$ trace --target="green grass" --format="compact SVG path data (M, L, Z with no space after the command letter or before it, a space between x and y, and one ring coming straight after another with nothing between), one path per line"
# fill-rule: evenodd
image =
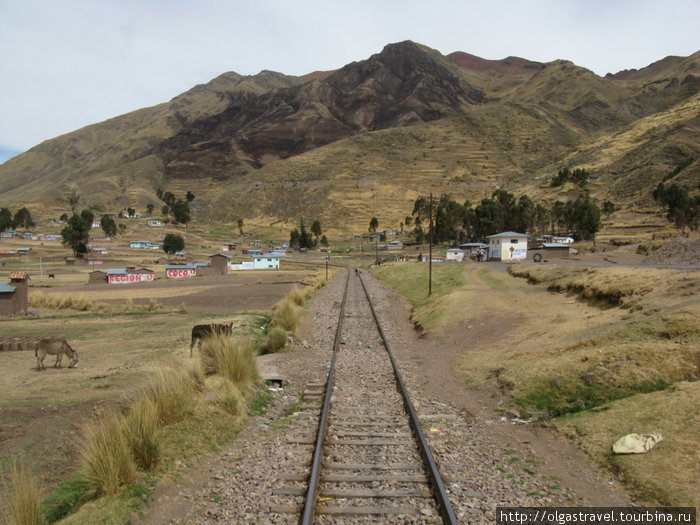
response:
M372 274L396 290L413 305L415 312L414 318L419 319L423 328L430 331L437 328L440 324L443 313L440 301L454 291L467 285L464 265L456 264L433 264L432 275L432 293L428 296L429 272L428 264L406 263L391 263L372 268Z
M54 492L42 501L42 507L47 520L51 523L58 521L71 513L83 502L90 496L90 485L87 480L84 473L75 470L74 473L60 483Z
M250 413L256 416L261 416L265 414L269 405L273 398L273 394L266 388L259 388L249 404L249 409Z
M616 385L607 383L588 385L582 384L579 378L539 378L531 381L522 394L514 396L514 402L523 412L524 417L528 417L531 410L545 411L552 416L559 416L586 410L603 405L611 401L624 398L639 393L646 393L664 390L673 384L663 378L657 378L624 385Z

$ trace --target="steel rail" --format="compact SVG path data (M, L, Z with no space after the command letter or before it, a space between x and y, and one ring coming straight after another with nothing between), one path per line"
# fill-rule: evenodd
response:
M331 362L326 384L324 399L317 435L309 480L302 513L300 515L300 525L310 525L313 519L316 505L322 457L322 447L327 427L328 417L330 406L330 402L333 392L335 369L335 362L341 339L341 332L343 323L350 276L350 272L348 269L343 298L341 304L338 324L336 332Z
M405 408L409 416L410 424L413 430L426 471L431 482L432 491L439 508L443 523L453 525L458 523L456 516L449 501L447 493L435 462L422 430L421 425L407 389L404 383L375 309L361 275L357 274L364 291L385 348L389 356L395 375L398 389L403 398Z

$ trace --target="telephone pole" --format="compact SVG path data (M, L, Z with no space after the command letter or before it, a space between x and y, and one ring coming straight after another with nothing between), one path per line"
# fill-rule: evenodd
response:
M429 256L429 295L433 294L432 293L432 255L433 233L432 205L433 196L431 192L430 194L429 201Z

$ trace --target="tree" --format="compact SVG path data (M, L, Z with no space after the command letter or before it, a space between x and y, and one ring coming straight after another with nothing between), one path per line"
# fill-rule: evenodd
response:
M130 207L127 208L127 213L129 217L134 217L136 212L134 208Z
M372 233L376 232L377 229L379 224L378 221L379 220L375 217L374 217L370 220L369 227L369 231Z
M74 189L68 198L68 201L71 208L71 211L75 212L75 209L80 199L79 194L78 196Z
M584 239L593 239L595 245L595 234L600 230L601 216L601 212L597 205L591 199L587 193L584 197L578 197L571 207L571 212L573 225L581 234Z
M189 204L191 202L195 199L195 195L190 191L188 191L186 195L186 200Z
M155 206L153 205L155 204L149 203L146 208L149 215L153 215L152 214Z
M101 227L107 237L111 237L116 235L117 231L117 227L115 222L113 218L109 215L103 215L100 221Z
M322 235L320 239L320 244L325 247L326 247L330 244L329 243L325 235Z
M161 200L166 204L172 209L175 203L175 197L173 193L169 191L167 191L162 194Z
M237 223L240 235L242 236L243 234L243 228L244 222L242 218L238 218L237 221Z
M312 232L318 241L319 238L322 234L321 224L319 220L315 220L312 224L311 229L311 234Z
M65 222L69 217L67 213L63 213L59 218L59 219L61 222Z
M33 227L35 224L28 209L25 207L23 207L15 213L13 220L13 227L16 228L20 227L27 228Z
M605 200L603 204L602 210L605 215L608 216L616 211L616 207L614 203L613 202L609 200Z
M161 209L161 212L163 216L167 219L170 213L170 208L167 206L169 205L163 205Z
M62 244L71 248L76 257L82 257L87 251L87 245L89 241L89 232L91 228L94 216L90 210L82 210L81 214L74 213L68 220L68 223L61 232L62 238Z
M165 235L163 243L163 250L170 255L183 250L185 246L184 238L177 234L169 233Z
M181 223L186 225L191 219L189 206L187 202L180 199L178 199L172 208L172 213L174 218L176 222Z
M316 244L312 236L306 229L303 219L300 222L299 229L294 229L290 234L290 245L297 249L304 249L313 248Z
M0 233L11 228L13 223L11 211L7 208L3 207L0 211Z
M655 200L659 202L667 208L667 219L675 223L676 227L680 229L681 233L685 233L685 229L688 225L694 230L698 220L698 197L690 198L688 188L674 184L667 188L661 182L657 187L653 194Z

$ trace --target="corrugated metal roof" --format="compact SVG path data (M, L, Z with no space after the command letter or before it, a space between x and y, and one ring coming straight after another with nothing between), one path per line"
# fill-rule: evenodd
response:
M15 292L16 288L8 283L0 282L0 293L11 293Z
M487 236L487 238L504 237L527 237L528 235L526 234L509 231L508 232L504 232L492 235Z
M542 243L541 246L543 248L570 248L570 244L558 243Z
M127 274L127 270L125 269L108 269L107 272L108 275L122 275Z

